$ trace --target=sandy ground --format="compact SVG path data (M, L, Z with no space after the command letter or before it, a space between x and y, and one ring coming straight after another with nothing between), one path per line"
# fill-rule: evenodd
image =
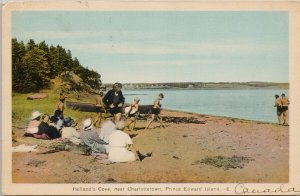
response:
M137 123L138 135L133 138L135 147L142 152L153 152L152 158L146 158L142 162L138 161L130 163L117 163L109 165L102 164L88 156L86 156L64 151L51 154L38 154L34 152L28 153L13 153L13 169L12 174L14 183L98 183L129 182L243 182L263 182L267 183L278 182L288 182L289 164L289 128L286 126L279 126L275 124L267 124L251 121L176 112L168 111L163 111L162 116L194 117L206 122L205 124L171 123L166 123L164 128L155 127L159 124L157 123L152 124L152 129L143 130L146 121L140 121ZM235 155L238 156L248 157L253 160L244 164L243 168L231 168L226 170L223 168L205 164L200 162L202 159L218 156L231 157ZM37 166L28 164L32 160L38 160L44 162ZM20 136L23 130L13 130ZM40 151L46 150L39 146Z

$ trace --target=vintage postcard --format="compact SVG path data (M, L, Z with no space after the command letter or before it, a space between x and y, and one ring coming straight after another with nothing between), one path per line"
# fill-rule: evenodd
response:
M112 1L19 1L3 3L2 113L2 195L225 195L300 195L300 137L299 126L300 96L299 91L300 77L300 2L264 1L212 1Z

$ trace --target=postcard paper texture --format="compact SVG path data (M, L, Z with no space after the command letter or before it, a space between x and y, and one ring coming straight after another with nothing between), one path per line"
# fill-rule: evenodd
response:
M111 2L99 1L22 1L3 3L2 115L2 179L3 195L168 195L300 195L300 145L299 120L300 102L299 85L300 37L300 6L298 2L264 1L243 2L203 1L152 1L115 1Z

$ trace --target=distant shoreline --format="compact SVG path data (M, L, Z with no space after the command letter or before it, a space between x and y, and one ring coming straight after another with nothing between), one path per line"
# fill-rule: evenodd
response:
M264 89L273 90L271 89L275 90L278 89L289 90L289 88L273 87L264 87L248 88L177 88L173 87L167 88L126 88L126 87L122 89L125 90L261 90L259 89L264 90Z
M143 89L147 90L156 89L189 89L194 90L192 89L199 90L221 90L226 89L231 90L238 89L236 90L249 89L289 89L289 83L283 83L261 82L232 82L228 83L224 82L216 83L192 82L174 82L172 83L123 83L123 89L128 90L136 90ZM112 86L114 84L108 83L102 85L108 88Z

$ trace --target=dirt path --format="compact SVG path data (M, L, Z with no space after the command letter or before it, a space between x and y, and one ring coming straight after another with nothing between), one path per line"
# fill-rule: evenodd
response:
M87 183L140 182L288 182L289 162L289 131L288 127L233 119L175 112L164 111L163 116L188 117L195 117L206 124L180 123L166 123L166 127L146 130L141 129L145 126L145 121L139 121L136 126L140 129L137 136L133 138L136 148L143 152L153 152L152 157L139 162L104 165L94 160L89 156L80 155L68 152L59 152L51 154L23 153L13 153L13 183ZM206 158L212 158L212 164L208 165L202 162ZM222 167L225 162L229 164L228 168ZM15 130L19 136L21 130ZM159 125L155 122L151 127ZM38 150L44 150L40 146ZM219 167L213 166L220 164Z

